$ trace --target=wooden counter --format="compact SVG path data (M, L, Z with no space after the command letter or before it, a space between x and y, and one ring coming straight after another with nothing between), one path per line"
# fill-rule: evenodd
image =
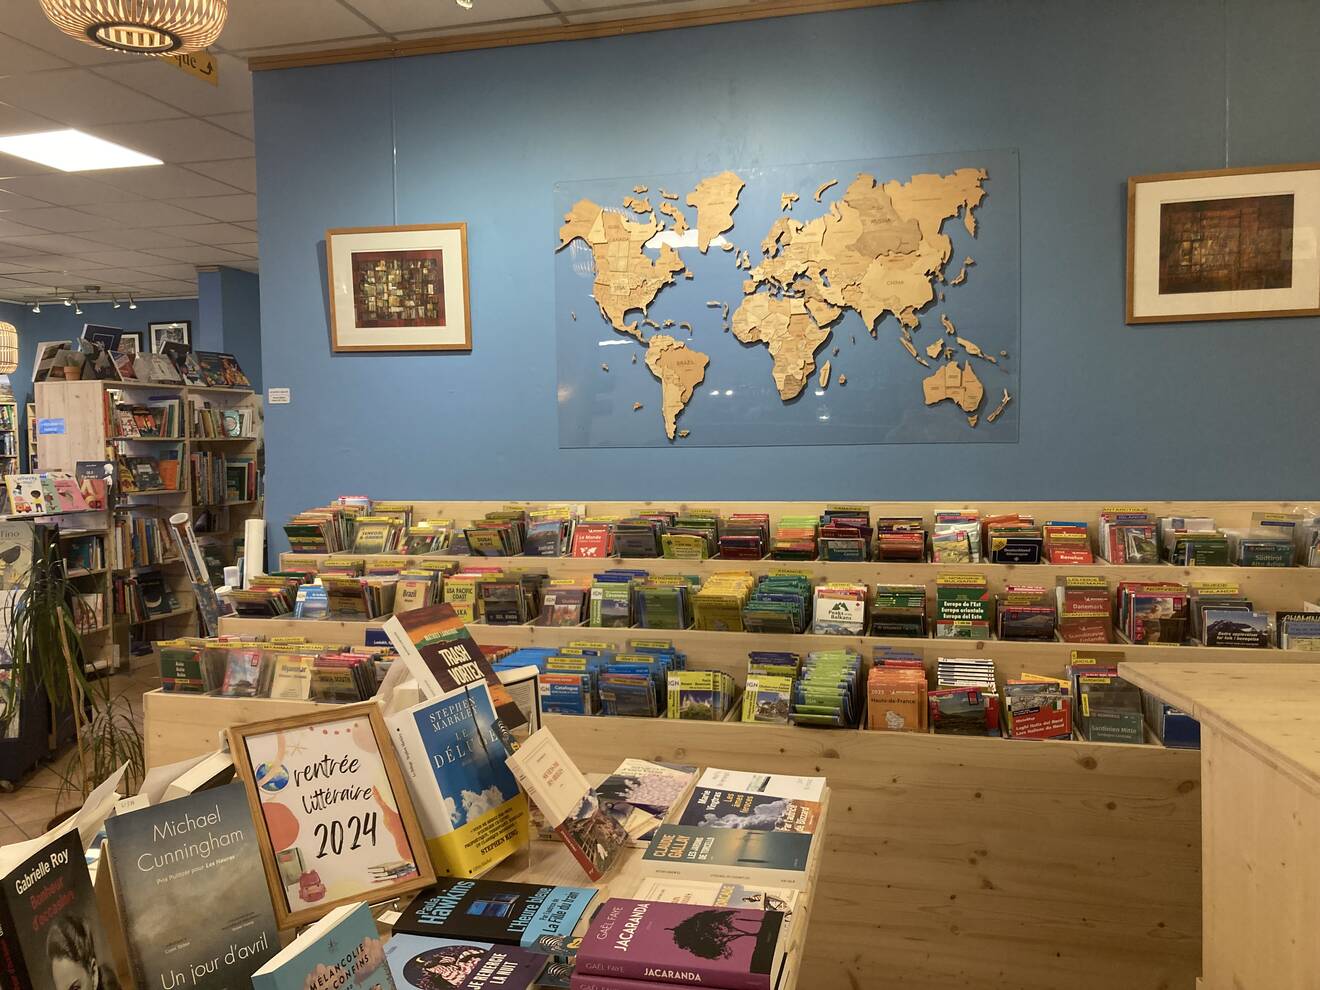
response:
M1320 721L1320 665L1131 663L1121 664L1121 674L1135 685L1196 717L1202 724L1201 745L1203 920L1202 975L1199 986L1209 990L1311 990L1320 985L1320 940L1314 936L1320 923Z

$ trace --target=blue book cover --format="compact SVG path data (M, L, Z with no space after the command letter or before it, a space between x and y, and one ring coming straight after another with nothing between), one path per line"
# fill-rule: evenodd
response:
M482 880L446 879L419 892L392 928L395 933L464 939L518 946L541 953L563 953L571 950L572 932L596 893L594 888L528 884Z
M396 933L388 942L384 953L397 990L495 990L525 990L532 985L546 964L547 957L516 946L497 945L479 940L430 937Z
M386 940L379 936L375 922L366 903L361 902L336 909L303 932L299 937L252 976L253 990L304 990L308 987L333 987L342 990L395 990L395 984L385 958Z

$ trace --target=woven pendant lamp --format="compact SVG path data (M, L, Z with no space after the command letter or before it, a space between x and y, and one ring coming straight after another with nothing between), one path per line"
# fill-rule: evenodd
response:
M19 353L18 336L17 328L13 324L5 322L0 322L0 374L8 375L13 373L17 370Z
M186 54L204 49L218 38L227 17L228 0L39 0L48 19L67 35L85 43L118 51L155 55L170 53Z

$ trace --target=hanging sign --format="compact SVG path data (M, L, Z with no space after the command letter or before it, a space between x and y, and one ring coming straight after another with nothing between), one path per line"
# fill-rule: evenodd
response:
M187 54L172 54L167 56L170 61L180 69L195 77L203 80L214 86L218 86L218 66L210 52L204 50L199 52Z

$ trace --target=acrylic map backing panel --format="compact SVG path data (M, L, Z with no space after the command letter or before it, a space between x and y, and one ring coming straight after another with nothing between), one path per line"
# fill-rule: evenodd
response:
M974 151L920 156L557 183L555 188L556 314L560 447L703 445L708 446L913 442L1016 442L1018 434L1020 270L1018 161L1015 151ZM873 338L858 311L875 317Z

